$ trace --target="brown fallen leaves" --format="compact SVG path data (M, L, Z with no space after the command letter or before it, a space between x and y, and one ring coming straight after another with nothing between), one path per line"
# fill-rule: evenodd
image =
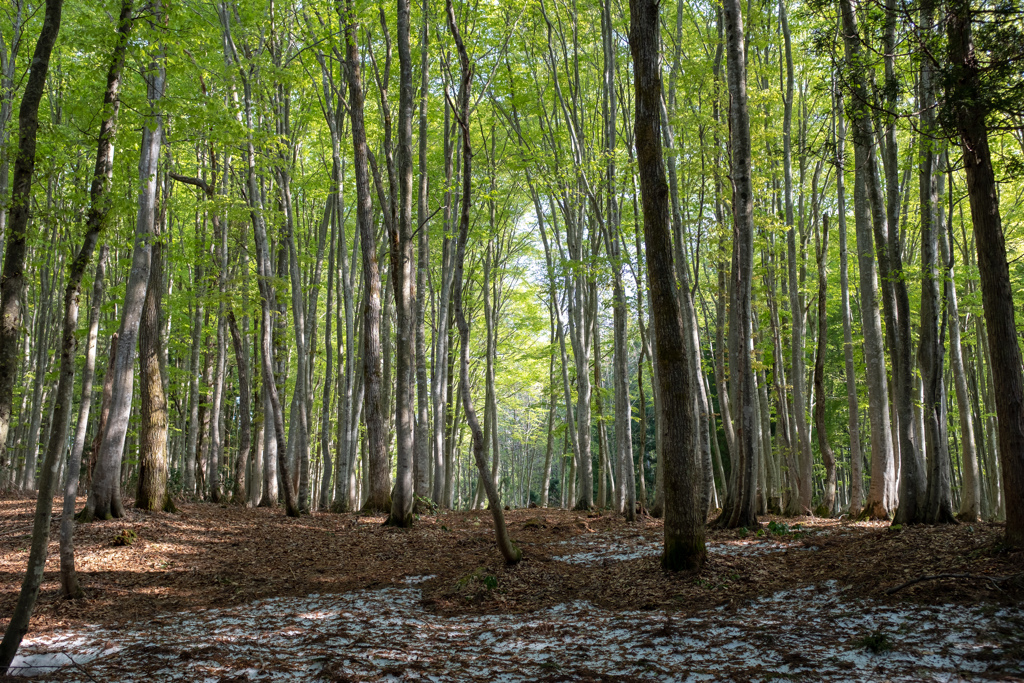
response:
M280 511L205 504L181 504L179 514L130 512L124 519L77 525L75 536L78 569L87 598L75 602L60 599L55 521L45 580L30 630L37 633L85 623L107 625L142 619L160 620L169 613L238 605L265 597L333 593L403 584L405 577L432 575L423 585L425 607L444 614L529 611L573 600L587 600L608 609L664 609L694 611L721 604L739 606L756 597L832 579L860 594L885 602L967 603L1019 603L1024 596L1024 581L1020 577L1023 555L1004 552L1000 546L1001 526L986 524L891 529L884 523L852 523L812 518L777 520L798 528L795 534L765 535L792 545L790 550L752 555L741 552L709 553L707 566L697 575L663 573L656 556L575 564L553 559L575 552L569 541L592 540L629 549L658 543L662 522L647 517L629 525L616 515L550 510L515 510L506 514L512 536L523 550L524 561L508 568L497 553L487 511L445 513L422 516L410 531L382 526L383 517L323 514L291 519ZM0 499L0 615L9 615L16 601L27 558L33 501L26 497ZM919 576L941 573L993 576L1017 575L1017 579L999 582L954 578L924 582L887 597L885 590ZM727 547L756 538L715 529L708 534L709 545ZM114 537L129 530L136 535L132 544L115 546Z

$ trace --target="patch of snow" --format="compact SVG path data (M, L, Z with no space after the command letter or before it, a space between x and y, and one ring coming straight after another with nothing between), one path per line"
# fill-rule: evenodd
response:
M652 611L611 612L579 600L529 614L444 617L423 610L419 588L391 588L338 595L264 599L240 608L185 613L115 629L93 627L25 640L15 662L16 673L64 681L115 680L201 680L300 681L346 677L351 680L487 680L523 683L555 675L566 678L627 677L671 681L788 677L838 681L872 679L897 681L962 679L1022 675L1024 665L1004 657L999 632L1024 621L1024 610L953 606L890 606L850 597L834 582L780 592L734 610L719 608L689 615ZM864 648L865 637L883 635L886 646L876 653Z

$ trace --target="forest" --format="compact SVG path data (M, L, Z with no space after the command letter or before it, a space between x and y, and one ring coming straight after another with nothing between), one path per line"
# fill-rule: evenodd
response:
M599 533L645 550L621 556L648 595L606 607L662 606L683 576L756 574L763 560L743 555L744 571L723 569L721 544L792 556L822 534L916 568L933 599L973 600L949 581L980 582L996 603L1024 594L1024 369L1016 304L1024 300L1024 10L1016 0L614 0L397 0L394 4L356 0L3 0L0 30L0 483L3 524L3 611L11 611L0 653L0 671L11 667L39 601L90 599L94 543L132 546L138 534L203 516L244 537L262 524L283 544L316 533L353 535L351 552L444 555L441 533L464 534L490 549L492 570L426 576L423 595L448 578L515 603L517 563L555 553L551 537ZM392 579L409 582L433 568L427 560ZM758 582L761 596L786 586Z

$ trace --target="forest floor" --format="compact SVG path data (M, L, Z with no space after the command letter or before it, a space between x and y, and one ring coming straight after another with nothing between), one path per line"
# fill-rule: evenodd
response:
M857 680L1024 680L1024 553L1009 554L1000 546L1001 527L993 524L892 528L887 524L811 518L767 518L763 530L709 531L707 564L699 574L670 574L659 569L662 521L645 517L630 525L616 515L539 509L506 512L512 536L523 550L523 562L507 568L496 550L488 511L426 514L409 530L383 527L383 516L319 514L291 520L278 511L209 504L184 504L178 514L129 512L126 518L77 526L75 537L78 569L87 597L75 602L60 599L54 539L38 607L16 662L22 675L65 681L435 680L440 681ZM13 611L27 558L34 502L27 498L0 498L0 617ZM942 574L956 575L923 581L889 593L911 580Z

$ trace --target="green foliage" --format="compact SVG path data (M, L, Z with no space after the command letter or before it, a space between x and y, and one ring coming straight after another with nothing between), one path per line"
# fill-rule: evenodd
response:
M852 641L855 646L859 648L868 650L875 654L880 654L893 649L893 644L889 636L886 632L879 628Z
M111 542L113 546L129 546L134 544L139 539L135 531L129 528L123 528L112 538Z

